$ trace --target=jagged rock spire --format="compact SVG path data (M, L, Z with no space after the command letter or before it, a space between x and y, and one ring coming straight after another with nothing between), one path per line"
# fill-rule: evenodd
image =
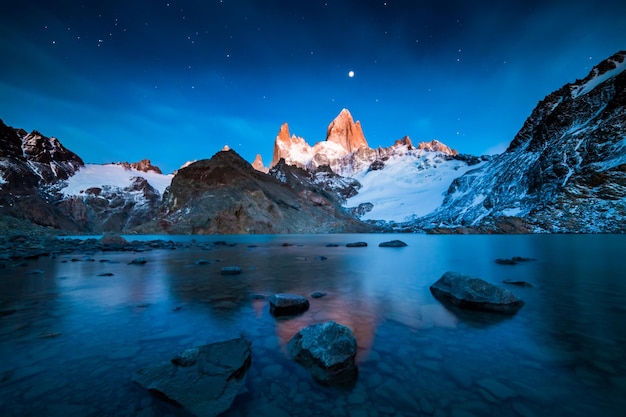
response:
M328 126L327 131L326 140L330 142L334 142L340 145L345 149L347 153L351 153L361 148L365 148L369 147L365 138L359 121L354 122L352 116L348 110L344 108L334 120Z

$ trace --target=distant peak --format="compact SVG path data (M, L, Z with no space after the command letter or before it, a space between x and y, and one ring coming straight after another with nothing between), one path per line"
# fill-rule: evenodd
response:
M263 165L262 156L259 154L257 154L252 164L252 167L258 171L266 173L268 173L269 169Z
M334 120L329 125L327 129L326 141L337 143L345 149L347 153L351 153L361 148L365 148L369 147L365 138L359 121L354 122L352 116L348 110L344 108Z
M621 51L604 60L592 68L589 74L583 80L577 80L575 84L570 84L571 96L575 98L588 93L598 86L606 81L616 77L626 70L626 51Z
M451 148L439 141L435 139L430 142L420 142L417 147L417 149L423 150L431 152L438 152L446 154L453 156L458 155L458 151Z
M151 164L151 161L148 159L143 159L142 161L130 163L128 162L117 162L116 165L120 165L126 169L134 169L138 171L145 172L147 173L151 171L159 174L163 174L160 168Z

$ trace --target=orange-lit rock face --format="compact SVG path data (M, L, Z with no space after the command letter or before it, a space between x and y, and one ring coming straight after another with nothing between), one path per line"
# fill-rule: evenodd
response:
M255 159L253 163L252 162L252 167L258 171L266 173L268 172L268 168L263 165L263 163L262 158L260 154L257 154Z
M272 162L269 167L275 166L282 157L290 161L294 156L298 159L302 159L300 155L306 155L309 157L312 149L303 138L298 137L294 135L290 136L289 128L287 123L285 123L281 126L275 141Z
M330 124L327 129L327 133L326 140L330 142L335 142L345 149L347 153L351 153L363 147L367 148L368 146L359 121L355 122L347 109L343 109L340 113Z
M417 149L424 150L434 152L439 152L447 154L453 156L458 155L458 151L452 149L446 145L436 140L432 140L431 142L419 142Z

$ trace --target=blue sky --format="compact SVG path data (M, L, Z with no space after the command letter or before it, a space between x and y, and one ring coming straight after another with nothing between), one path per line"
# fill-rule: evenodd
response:
M4 6L0 21L0 116L6 124L54 136L89 163L101 163L148 158L169 173L187 161L210 157L227 144L251 162L259 152L267 164L271 159L274 139L282 123L289 122L291 132L312 143L324 139L327 125L345 107L360 121L370 147L387 146L407 134L416 142L438 139L463 153L482 154L504 150L539 100L564 84L585 76L593 66L626 46L626 3L622 1L587 2L553 1L361 1L221 0L79 2L64 0L15 2Z

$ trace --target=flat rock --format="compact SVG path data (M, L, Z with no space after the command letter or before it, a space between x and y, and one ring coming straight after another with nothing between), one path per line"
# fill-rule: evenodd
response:
M366 242L352 242L354 243L350 243L346 244L346 247L351 247L349 248L358 247L366 247L368 246Z
M222 275L238 275L242 273L242 269L240 267L236 266L226 266L221 268L221 271L220 271Z
M352 332L348 327L332 321L322 323L308 326L300 330L288 343L287 350L292 358L310 370L315 380L327 384L344 384L353 382L358 374L354 359L357 351L357 342Z
M523 306L524 302L508 290L489 283L479 278L472 277L454 272L446 272L443 276L430 287L430 291L437 299L465 309L498 312L506 314L514 314Z
M317 299L317 298L321 298L327 295L327 294L328 293L324 292L317 291L310 294L311 297Z
M391 240L393 241L388 241L380 243L379 246L380 247L392 247L396 248L399 247L404 247L408 245L404 242L400 240Z
M134 381L155 395L169 402L179 406L198 416L209 417L217 416L228 409L236 396L245 384L246 372L251 363L251 343L242 338L230 340L206 345L185 350L168 362L158 363L139 370L134 374Z
M278 293L273 295L272 295L269 301L270 307L270 313L275 316L292 315L299 314L309 309L309 303L308 299L300 295L283 293Z

